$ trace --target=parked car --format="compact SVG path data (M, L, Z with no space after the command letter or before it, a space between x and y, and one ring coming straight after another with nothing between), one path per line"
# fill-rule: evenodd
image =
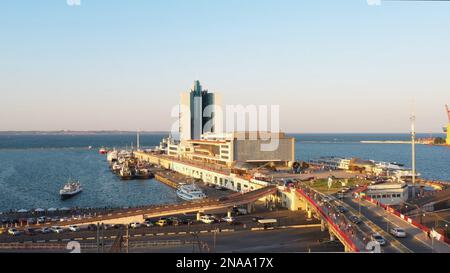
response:
M180 220L179 224L186 225L192 225L195 221L191 218L180 218Z
M124 225L122 224L112 224L111 227L115 229L119 229L124 227Z
M134 229L139 228L141 227L141 223L137 222L134 222L130 224L130 227Z
M53 226L49 229L51 229L51 231L58 234L63 233L64 230L62 230L64 229L58 226Z
M80 230L80 228L76 225L70 225L69 228L70 231L76 232Z
M160 218L156 223L156 225L163 227L163 226L167 226L168 224L168 222L166 218Z
M168 223L169 225L178 226L180 223L179 219L176 217L170 217L166 220L168 220Z
M398 238L402 238L406 237L406 233L404 229L396 227L390 229L390 233L394 236Z
M376 233L372 235L372 240L376 241L377 242L382 246L386 245L386 241L380 234Z
M154 226L153 222L149 220L145 220L143 223L144 226L146 227L150 227Z
M8 229L8 234L12 236L17 236L21 234L20 231L15 228L12 228Z
M235 222L235 218L231 216L225 216L227 217L223 217L221 220L227 223L231 224Z
M87 227L88 230L97 230L97 225L95 224L89 224Z
M211 224L215 222L215 219L209 215L204 215L200 217L200 221L206 224Z
M39 230L42 234L47 234L51 232L51 229L47 227L43 227L43 228Z
M35 235L36 233L36 231L32 228L25 228L24 231L25 234L31 236Z
M261 216L254 216L252 219L253 222L259 222L257 221L261 220L265 218Z

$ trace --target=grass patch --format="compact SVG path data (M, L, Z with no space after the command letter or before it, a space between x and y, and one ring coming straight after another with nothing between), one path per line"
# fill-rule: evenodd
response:
M333 179L333 181L332 185L330 189L328 187L328 179L321 179L315 180L308 182L306 182L310 187L320 192L328 194L333 194L338 192L339 191L344 187L355 187L358 185L360 186L369 184L371 182L370 181L363 179L351 178L349 179Z

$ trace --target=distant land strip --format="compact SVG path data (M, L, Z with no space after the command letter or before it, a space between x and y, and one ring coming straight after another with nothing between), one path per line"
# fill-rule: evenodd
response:
M136 131L131 131L111 130L89 131L75 131L65 130L62 130L58 131L0 131L0 135L97 135L120 134L136 134ZM140 134L168 134L171 132L165 131L139 131Z

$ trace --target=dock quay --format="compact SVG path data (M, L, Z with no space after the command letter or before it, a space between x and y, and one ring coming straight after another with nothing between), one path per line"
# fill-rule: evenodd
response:
M167 173L160 171L162 172L159 172L155 173L155 179L160 182L167 185L168 186L172 188L177 189L179 185L180 184L176 182L170 178L167 174Z

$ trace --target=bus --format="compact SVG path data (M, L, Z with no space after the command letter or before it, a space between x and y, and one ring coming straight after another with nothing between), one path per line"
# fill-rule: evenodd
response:
M277 224L277 220L275 219L260 219L257 221L258 225L262 225L264 229L273 229Z

